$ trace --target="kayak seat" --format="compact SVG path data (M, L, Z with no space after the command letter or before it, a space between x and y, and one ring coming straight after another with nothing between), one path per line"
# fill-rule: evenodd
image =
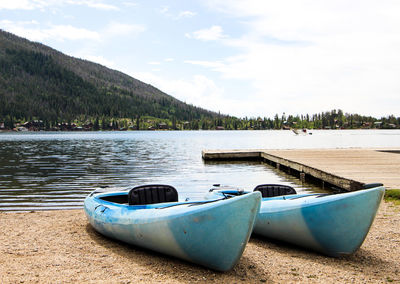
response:
M262 184L255 187L254 191L260 191L262 195L263 198L270 197L282 196L283 195L297 194L297 193L294 188L291 187L291 186L275 184Z
M131 189L128 194L128 201L129 205L142 205L158 203L171 202L178 202L178 194L175 188L169 185L141 185L143 186L138 186Z

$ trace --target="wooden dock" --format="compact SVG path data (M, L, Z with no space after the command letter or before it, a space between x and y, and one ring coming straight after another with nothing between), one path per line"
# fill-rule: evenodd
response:
M204 150L202 154L203 160L259 160L265 162L289 173L297 176L302 180L312 180L321 183L322 186L328 186L350 191L361 189L364 184L373 183L383 183L386 188L400 188L400 148L398 149L319 149L285 150Z

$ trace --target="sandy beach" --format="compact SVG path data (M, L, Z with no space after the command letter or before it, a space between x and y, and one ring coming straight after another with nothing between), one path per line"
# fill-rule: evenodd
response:
M400 207L383 201L371 230L361 248L353 255L340 258L331 258L297 247L272 241L261 237L253 236L248 244L240 261L231 271L224 273L214 271L180 260L106 238L99 234L88 224L83 210L43 211L20 213L0 213L0 283L71 283L75 282L120 283L150 282L175 283L199 282L234 283L317 282L331 283L336 282L345 283L385 282L400 283Z

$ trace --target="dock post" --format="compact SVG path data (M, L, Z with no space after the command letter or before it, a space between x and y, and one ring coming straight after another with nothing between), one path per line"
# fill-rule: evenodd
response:
M301 182L305 182L305 173L304 172L300 172L300 178Z

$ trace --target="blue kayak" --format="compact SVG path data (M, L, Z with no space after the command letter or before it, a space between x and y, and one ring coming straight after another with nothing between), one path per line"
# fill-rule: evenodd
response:
M261 185L255 189L261 191L263 195L260 210L257 216L253 231L255 233L269 238L287 242L317 251L327 255L336 257L353 253L360 247L367 235L374 219L385 191L384 187L380 184L367 185L365 189L357 191L337 194L298 194L291 188L287 186L271 185ZM246 193L229 189L217 188L211 192L208 197L212 199L219 195L242 195Z
M97 231L106 236L132 244L183 259L215 270L224 271L230 270L239 260L244 250L252 231L256 215L260 208L261 194L257 192L232 198L218 198L206 201L178 202L177 192L173 187L164 185L148 185L137 187L129 191L91 193L85 200L84 205L85 212L90 223Z

